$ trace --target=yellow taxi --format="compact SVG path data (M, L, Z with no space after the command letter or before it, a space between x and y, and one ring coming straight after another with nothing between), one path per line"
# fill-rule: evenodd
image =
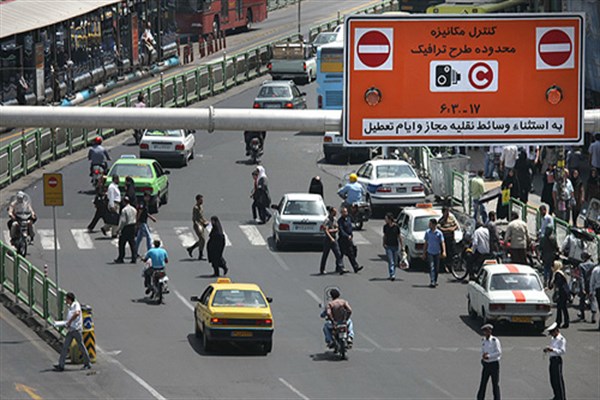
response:
M270 305L272 298L266 297L258 285L250 283L233 283L229 278L223 277L208 286L201 296L192 296L191 301L196 302L195 311L195 336L202 340L204 351L211 351L214 343L218 341L229 342L239 342L254 343L260 345L264 354L269 353L272 349L272 339L274 324Z

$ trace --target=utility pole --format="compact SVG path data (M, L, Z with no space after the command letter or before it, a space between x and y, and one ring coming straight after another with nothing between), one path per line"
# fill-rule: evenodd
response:
M301 35L301 0L297 0L297 29L298 35Z

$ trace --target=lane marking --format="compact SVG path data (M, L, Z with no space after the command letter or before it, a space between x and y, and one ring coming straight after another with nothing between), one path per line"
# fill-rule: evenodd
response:
M171 291L183 302L186 307L192 311L195 311L195 307L182 295L176 289L175 291L171 285Z
M289 383L284 379L280 377L281 378L278 378L280 382L284 384L285 386L293 392L299 397L304 400L310 400L308 397L303 394Z
M353 241L355 245L368 245L372 244L362 235L362 233L354 231L352 235L353 237Z
M431 386L447 396L447 397L452 398L456 398L453 395L438 385L433 381L429 379L425 378L424 377L425 382L426 382Z
M32 400L43 400L43 398L36 393L36 389L20 383L15 383L15 390L19 392L23 392L27 394Z
M71 233L75 241L78 248L83 250L88 249L92 249L95 247L90 235L86 229L71 229Z
M175 227L173 228L181 243L182 243L183 247L189 247L193 245L196 241L196 239L194 235L189 227Z
M271 253L273 257L283 270L287 271L291 270L290 269L280 256L276 253L272 251L271 252Z
M359 330L359 335L361 336L373 345L378 349L383 349L377 342L368 336L364 333L360 331Z
M266 243L257 227L252 225L239 225L239 227L247 237L251 244L255 246L266 246Z
M144 388L157 400L168 400L163 396L143 379L132 371L125 367L122 363L115 359L106 352L98 345L96 347L98 352L102 353L104 357L106 357L108 361L116 365L123 371L127 374L140 385Z
M321 303L321 299L311 290L309 289L305 289L305 292L318 303L320 304Z
M40 237L40 242L43 249L48 250L54 250L54 234L52 229L38 229L37 232ZM60 250L60 244L57 239L57 250Z

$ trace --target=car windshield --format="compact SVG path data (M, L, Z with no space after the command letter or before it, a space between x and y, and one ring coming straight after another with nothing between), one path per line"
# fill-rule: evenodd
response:
M313 45L317 46L320 45L329 43L334 41L337 35L336 33L332 32L330 33L322 33L317 36L313 42Z
M298 200L291 200L287 202L283 212L284 215L308 215L312 216L325 215L326 211L322 203L316 201Z
M415 175L412 169L407 165L381 165L376 167L376 173L378 178L414 178Z
M291 97L290 87L284 86L266 86L261 88L258 97L261 98L287 98Z
M539 278L535 274L517 273L505 273L501 274L496 274L492 275L490 286L490 291L509 290L532 290L541 291L542 289Z
M145 133L146 136L159 137L181 137L182 135L182 131L180 130L167 130L163 131L159 130L155 130L153 131L149 131Z
M110 173L111 177L112 176L116 175L124 177L128 176L142 178L153 178L153 174L151 169L149 165L145 164L115 164Z
M259 291L253 290L222 289L217 291L212 302L212 306L217 307L237 307L260 308L268 307L262 295Z
M416 217L414 220L414 224L413 231L416 232L421 232L425 231L430 227L428 226L430 218L436 218L437 220L437 216L419 216L421 217Z

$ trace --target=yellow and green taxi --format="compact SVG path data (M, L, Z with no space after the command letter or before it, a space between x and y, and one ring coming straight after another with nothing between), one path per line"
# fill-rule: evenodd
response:
M262 346L262 351L266 354L272 350L272 338L274 326L270 303L272 299L265 296L258 285L250 283L234 283L228 278L223 277L208 286L201 296L192 296L191 301L196 302L195 311L195 331L196 337L202 340L205 351L210 351L214 342L218 341L229 342L241 342L254 343Z
M120 179L119 183L119 187L122 193L125 191L125 177L130 176L133 178L136 190L136 197L141 198L145 192L150 192L152 200L150 210L152 212L157 212L159 206L168 203L168 190L169 186L168 177L169 171L164 170L158 161L151 159L147 159L137 158L131 155L125 155L114 162L108 173L106 185L110 184L111 176L118 175Z

